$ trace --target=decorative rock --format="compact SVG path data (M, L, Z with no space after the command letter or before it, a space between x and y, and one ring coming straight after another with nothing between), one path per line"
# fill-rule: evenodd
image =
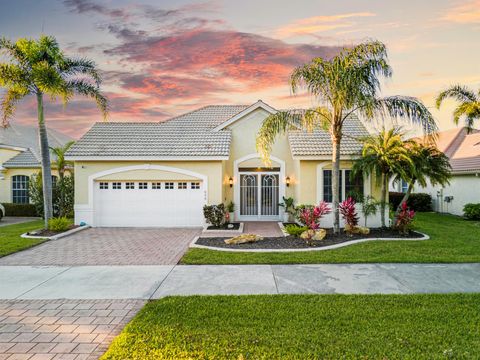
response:
M234 225L232 224L228 224L227 228L232 229L234 228Z
M255 242L263 239L264 238L260 236L255 234L242 234L229 239L223 241L227 244L239 244Z
M370 233L370 229L366 227L358 226L351 227L350 225L346 224L344 230L346 233L351 234L356 234L367 235Z
M300 236L302 239L307 240L315 240L317 241L322 240L325 238L326 234L327 233L325 229L320 229L316 230L311 229L304 231Z

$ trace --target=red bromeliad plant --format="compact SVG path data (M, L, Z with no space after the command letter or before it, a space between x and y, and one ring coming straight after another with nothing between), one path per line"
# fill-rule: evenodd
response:
M353 229L358 226L359 220L359 218L355 207L356 203L354 199L350 197L345 200L339 204L339 208L341 215L349 229Z
M395 228L399 230L400 233L405 235L408 234L408 233L411 228L412 222L415 215L414 211L409 209L406 202L401 203L401 209L399 213L395 224Z
M331 212L331 209L326 201L321 201L317 206L313 207L307 207L300 212L299 216L299 220L306 226L310 229L317 230L320 226L320 219L325 215Z

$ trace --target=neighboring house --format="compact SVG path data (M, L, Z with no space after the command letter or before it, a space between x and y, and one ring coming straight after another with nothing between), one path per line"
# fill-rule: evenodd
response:
M463 215L463 208L466 203L480 203L480 130L473 130L472 134L467 134L466 128L458 128L438 133L437 147L449 157L452 170L452 178L450 181L450 185L445 187L428 185L426 188L416 186L413 192L423 192L432 195L433 208L436 211L450 213L457 215ZM406 185L404 181L400 183L392 183L390 187L390 191L406 191Z
M67 153L67 159L75 161L75 223L85 222L93 226L201 226L204 222L202 207L206 204L227 203L232 200L235 205L235 219L239 221L280 220L284 212L278 205L283 196L294 197L296 204L317 204L320 200L331 201L331 142L329 133L321 130L310 134L300 130L289 132L288 136L281 136L273 146L271 167L265 167L256 150L256 135L264 119L276 110L259 100L252 105L207 106L161 123L105 122L95 124ZM341 151L342 197L354 190L379 197L379 189L371 178L350 181L351 160L360 153L362 145L355 139L368 133L356 115L346 121ZM332 226L332 214L321 220L323 226ZM369 226L380 226L379 215L369 220Z
M29 203L30 201L28 189L29 187L30 176L39 172L41 168L40 152L37 129L35 126L27 126L11 123L7 128L0 127L0 203ZM54 147L62 146L73 139L55 130L48 129L49 146ZM56 172L54 171L52 176L56 179ZM56 160L52 155L52 161Z

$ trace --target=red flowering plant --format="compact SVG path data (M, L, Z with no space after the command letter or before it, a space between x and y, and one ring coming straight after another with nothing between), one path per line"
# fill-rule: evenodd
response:
M352 234L355 230L359 222L359 218L355 207L356 203L352 197L348 197L348 198L339 204L339 209L343 219L345 222L345 230L348 234Z
M312 230L316 230L320 228L320 221L323 216L331 212L330 206L325 201L321 201L318 205L313 207L311 206L306 206L300 209L298 216L299 221L310 229Z
M395 224L394 225L396 229L398 229L401 234L406 235L407 235L410 230L412 227L412 222L414 218L415 214L415 212L414 211L409 209L405 201L401 205L401 209L399 213Z

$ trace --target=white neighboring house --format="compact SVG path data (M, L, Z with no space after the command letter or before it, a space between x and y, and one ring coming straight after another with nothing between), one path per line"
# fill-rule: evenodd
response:
M468 203L480 203L480 130L473 130L471 134L467 134L466 128L458 128L438 133L440 134L437 142L438 149L443 152L449 157L452 168L452 177L449 185L445 187L429 185L425 188L417 186L414 188L414 192L423 193L429 193L432 197L433 209L438 212L449 213L462 216L464 205ZM403 181L395 183L391 182L389 191L406 192L407 188L407 184Z

